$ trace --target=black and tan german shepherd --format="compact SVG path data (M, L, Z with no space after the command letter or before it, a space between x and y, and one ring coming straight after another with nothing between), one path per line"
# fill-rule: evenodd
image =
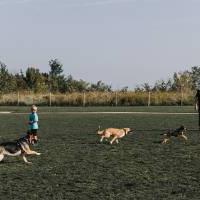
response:
M182 139L187 140L187 136L184 134L186 131L187 130L185 126L183 125L180 126L180 127L174 130L168 130L164 133L163 133L159 135L164 135L165 137L162 142L162 144L163 144L167 143L170 139L171 137L175 137L184 138Z
M34 145L37 142L33 135L28 132L27 133L24 137L22 137L17 140L10 142L5 142L0 144L0 162L2 161L5 155L10 156L22 156L23 159L25 163L29 164L30 162L26 158L25 156L28 155L39 155L41 154L37 152L30 149L30 145Z

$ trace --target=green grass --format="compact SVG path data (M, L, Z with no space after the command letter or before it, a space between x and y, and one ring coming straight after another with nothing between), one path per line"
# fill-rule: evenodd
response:
M76 113L72 114L67 113L60 114L55 111L61 111L74 110L73 108L52 108L48 114L38 113L40 118L40 129L39 133L40 141L39 145L33 148L43 154L40 156L29 156L28 160L34 163L31 165L26 165L20 157L6 157L3 163L0 163L0 189L1 199L12 199L16 200L28 199L32 200L41 199L47 200L67 199L77 199L124 200L129 199L134 200L158 200L162 199L179 200L199 199L200 194L199 190L200 180L200 175L199 171L200 161L199 157L200 153L200 136L198 131L189 131L187 135L189 139L186 143L175 138L168 144L164 145L160 144L161 138L159 129L168 128L175 128L182 124L191 129L197 129L198 120L197 115L159 115L115 114L80 114ZM17 114L0 115L0 142L15 139L19 137L26 131L28 114L22 114ZM127 127L136 128L135 132L122 139L119 144L110 145L106 142L99 144L99 138L95 132L99 124L104 128L109 127ZM155 107L156 110L176 112L180 108L174 107ZM184 112L191 112L192 108L187 107L183 107ZM96 108L98 110L111 110L114 108ZM28 108L17 109L17 112L24 112ZM40 107L40 111L48 111L47 108ZM144 107L138 107L137 110L146 111ZM140 131L148 129L158 129L154 131ZM82 110L82 108L75 108L75 111ZM14 107L7 107L8 110ZM91 109L95 111L95 107Z

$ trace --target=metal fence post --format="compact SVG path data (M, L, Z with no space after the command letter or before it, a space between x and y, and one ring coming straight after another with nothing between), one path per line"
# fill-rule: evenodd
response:
M49 105L51 108L52 101L51 92L49 92Z
M20 100L20 95L18 90L17 95L17 106L19 106Z
M183 104L183 90L181 85L181 107Z
M150 106L151 102L151 94L149 90L148 95L148 106Z
M115 105L118 106L118 99L117 92L115 92Z
M83 107L85 107L86 101L85 91L83 94Z

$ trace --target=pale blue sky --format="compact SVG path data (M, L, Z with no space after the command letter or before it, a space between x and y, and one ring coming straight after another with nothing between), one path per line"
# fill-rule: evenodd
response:
M200 0L0 0L0 60L7 64L9 71L18 72L22 69L33 66L38 68L42 71L49 72L48 60L58 58L63 64L64 71L66 75L70 74L76 79L81 79L91 82L97 82L99 79L108 84L111 84L113 88L120 88L127 86L131 89L137 85L146 82L154 84L156 80L171 78L174 72L182 71L188 69L195 65L200 65Z

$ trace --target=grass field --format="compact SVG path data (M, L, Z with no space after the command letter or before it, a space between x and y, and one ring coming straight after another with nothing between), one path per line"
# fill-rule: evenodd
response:
M198 118L196 114L183 114L195 112L193 107L142 107L120 108L99 107L95 108L39 108L40 129L39 134L40 140L39 144L33 148L42 153L42 156L29 156L28 160L34 163L31 165L26 165L20 157L7 157L0 165L0 199L5 199L22 200L27 199L34 200L38 199L51 200L88 200L92 199L107 200L165 200L197 200L200 196L200 136L199 131L188 131L187 135L189 139L186 143L175 138L168 144L164 145L159 144L162 138L159 129L170 128L175 128L183 124L189 129L197 129L198 122ZM20 137L27 129L27 122L29 109L26 107L0 107L0 111L15 111L15 113L9 114L0 114L0 142L11 140ZM110 145L106 142L100 144L96 131L100 124L102 128L111 127L127 127L136 128L135 132L120 140L119 144ZM184 113L182 114L167 114L163 115L157 114L138 114L118 113L114 114L104 113L68 113L68 111L72 112L85 111L122 111L173 112ZM155 131L144 131L152 129Z

